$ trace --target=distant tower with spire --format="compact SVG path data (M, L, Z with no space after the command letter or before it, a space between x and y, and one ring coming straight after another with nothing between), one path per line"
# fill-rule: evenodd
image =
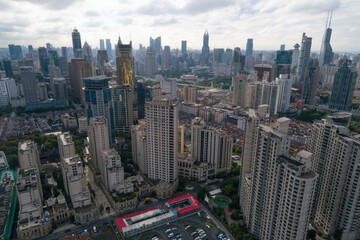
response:
M72 37L73 51L75 57L79 57L77 56L80 55L81 55L82 49L81 38L80 33L76 27L75 27L72 33ZM80 51L80 54L79 53Z
M329 11L326 23L326 26L322 41L319 59L319 63L320 67L331 63L332 62L333 54L332 48L330 42L332 32L331 25L332 15L332 11Z
M209 64L209 57L210 53L209 44L209 34L207 28L203 36L203 44L201 58L200 64L203 65L208 66Z

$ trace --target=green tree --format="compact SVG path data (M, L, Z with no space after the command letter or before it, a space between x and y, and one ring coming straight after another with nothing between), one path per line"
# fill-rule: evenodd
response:
M312 240L316 240L316 236L317 234L316 230L312 229L310 230L308 230L307 235L307 239Z
M204 200L207 193L207 190L206 189L202 187L202 188L199 189L197 193L197 198L202 201Z

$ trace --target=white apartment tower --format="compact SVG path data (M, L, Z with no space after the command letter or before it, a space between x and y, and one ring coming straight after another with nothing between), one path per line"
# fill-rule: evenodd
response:
M215 166L215 174L224 171L230 171L231 167L232 149L233 145L232 143L232 139L227 133L220 129L217 129L212 127L208 127L202 119L198 117L192 120L191 135L191 145L193 161L203 162Z
M139 121L139 123L140 124L131 126L132 154L133 161L136 163L142 173L147 173L147 165L146 150L145 146L146 146L146 126L144 121Z
M146 130L146 146L147 168L148 177L151 179L157 179L169 183L177 182L178 177L177 164L178 156L178 106L177 101L166 98L159 98L145 104Z
M351 115L348 113L337 113L324 120L315 123L312 128L309 149L314 152L314 165L313 170L319 174L320 178L318 189L317 203L315 211L314 222L319 231L325 235L332 235L338 229L342 229L342 240L355 240L357 232L360 226L360 184L359 180L360 176L360 142L350 137L349 131L347 128Z
M123 192L124 186L124 170L122 166L120 154L114 149L110 149L112 150L107 150L103 151L103 156L102 154L103 162L103 168L104 166L102 178L105 186L109 191L114 190L116 190L120 192Z
M86 177L85 177L83 164L79 156L75 152L75 146L71 136L68 132L58 135L58 141L59 151L61 163L63 178L65 190L72 202L73 207L77 208L89 205L91 204L91 198L89 190L86 184Z
M286 74L280 74L279 78L276 78L276 83L277 81L279 85L278 96L278 106L277 111L280 112L286 112L289 108L291 93L291 91L293 80L292 78L288 78L288 75Z
M304 151L299 152L295 159L288 157L289 145L289 137L287 136L290 120L286 118L277 119L275 123L270 126L259 124L262 120L255 115L249 116L253 123L247 125L248 133L245 134L251 137L250 141L254 143L254 149L246 145L243 162L247 162L241 176L241 192L248 192L249 196L245 196L241 198L240 204L244 212L245 221L250 231L256 238L261 240L274 239L286 239L305 240L306 238L316 183L317 175L311 171L311 153Z
M109 142L109 135L108 122L106 117L102 116L98 116L90 119L90 123L88 132L89 140L89 146L91 161L91 163L95 170L99 171L102 175L103 173L103 166L102 155L104 150L106 150L110 149Z
M40 170L40 160L37 145L34 141L28 140L27 140L23 142L19 142L18 147L18 155L20 167L22 169L36 168L36 169Z

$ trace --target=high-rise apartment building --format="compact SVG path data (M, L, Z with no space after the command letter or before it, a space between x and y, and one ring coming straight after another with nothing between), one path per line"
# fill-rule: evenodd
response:
M292 83L293 85L293 79L291 78L286 74L280 74L280 75L277 79L276 77L276 81L279 85L278 94L278 106L277 111L280 112L284 113L285 112L289 109L291 93Z
M118 85L128 85L134 88L134 76L133 67L132 46L132 41L128 44L122 44L120 37L119 38L119 39L116 50L116 57L117 77L117 81Z
M108 150L110 149L109 136L108 124L108 120L103 116L98 116L90 119L90 123L88 131L89 141L89 147L91 160L90 162L96 171L98 171L102 174L104 167L103 169L104 163L103 165L102 157L103 151Z
M255 87L255 103L254 107L256 108L261 105L265 104L269 106L268 111L268 113L273 114L277 114L278 109L279 85L278 81L269 82L265 81L261 81L263 82L256 82Z
M250 82L248 78L246 73L241 73L239 74L233 78L233 88L232 103L237 106L244 108L248 107L250 103L249 100L247 93L248 86Z
M330 116L325 120L319 121L312 125L310 141L307 148L314 153L313 164L313 170L319 174L318 192L316 200L316 207L314 213L314 224L321 233L326 236L334 234L337 230L341 229L341 239L350 240L355 240L357 231L360 226L360 210L358 207L360 203L360 186L359 182L360 172L360 142L350 136L348 128L351 117L351 113L337 113Z
M91 64L87 61L85 59L75 58L71 59L71 63L69 64L70 82L72 90L72 96L74 99L76 103L84 103L85 97L84 99L83 82L83 78L91 77L92 75L92 71Z
M296 83L299 83L303 81L303 76L304 78L305 71L308 65L308 63L310 56L312 42L312 38L305 35L307 34L303 33L302 38L301 46L300 50L299 57L297 64L296 73L296 80L295 78Z
M210 52L209 43L209 34L207 30L206 30L203 36L203 44L202 48L201 59L200 64L203 65L209 65Z
M350 111L352 104L352 100L354 93L357 75L355 68L350 68L346 59L340 68L336 72L334 80L330 99L329 104L329 108L339 110Z
M37 145L37 144L33 141L28 140L23 142L19 142L18 147L18 155L20 167L22 169L28 169L33 168L40 169L40 160Z
M82 48L80 32L75 28L72 33L72 41L73 51L74 57L80 57L81 53L79 54L79 50L81 52Z
M205 122L200 118L196 118L192 120L191 131L191 150L193 161L202 163L206 163L214 166L215 174L225 171L230 171L231 167L232 151L233 144L232 143L232 138L225 132L223 130L207 126Z
M121 163L121 158L118 152L115 149L107 150L103 151L102 157L103 165L102 175L102 179L106 188L110 191L115 190L120 192L124 192L124 170Z
M147 173L147 169L148 163L147 165L146 148L146 125L144 121L139 121L139 125L132 125L131 128L131 137L132 145L131 143L132 149L132 158L133 160L137 165L142 173Z
M57 101L62 101L66 102L66 106L68 103L68 99L67 84L65 78L54 78L53 80L54 88L54 92L53 92L55 99L59 100Z
M288 157L289 144L290 142L287 134L290 120L285 118L278 119L272 126L258 125L262 119L254 115L249 118L255 121L247 123L246 135L251 137L245 144L243 159L244 168L241 174L241 193L249 194L241 197L240 205L244 212L245 221L251 233L258 239L296 239L305 240L307 235L307 230L310 218L313 197L315 193L317 175L311 171L311 153L304 151L299 152L295 158Z
M146 126L146 147L147 169L147 174L150 179L158 179L165 182L170 183L176 182L178 179L177 163L178 149L178 105L176 101L164 98L162 99L155 99L151 102L147 102L145 106Z
M31 67L20 67L20 77L23 91L25 100L26 103L30 103L38 101L37 91L37 87L36 74L33 68Z

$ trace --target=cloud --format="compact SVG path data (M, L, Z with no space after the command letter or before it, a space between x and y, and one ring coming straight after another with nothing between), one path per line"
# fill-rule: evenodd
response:
M152 25L153 26L169 25L174 24L178 22L177 19L173 18L165 19L161 18L157 18L159 19L155 19Z
M54 10L60 10L65 9L78 2L82 1L84 0L15 0L13 1L22 2L26 2L38 5L44 6L49 9Z
M216 9L216 11L234 4L236 2L233 0L221 0L223 1L215 0L198 0L196 1L192 1L187 4L181 9L180 8L180 13L187 14L199 14L208 12Z
M86 12L85 15L91 17L96 16L100 16L100 13L98 11L90 10Z

